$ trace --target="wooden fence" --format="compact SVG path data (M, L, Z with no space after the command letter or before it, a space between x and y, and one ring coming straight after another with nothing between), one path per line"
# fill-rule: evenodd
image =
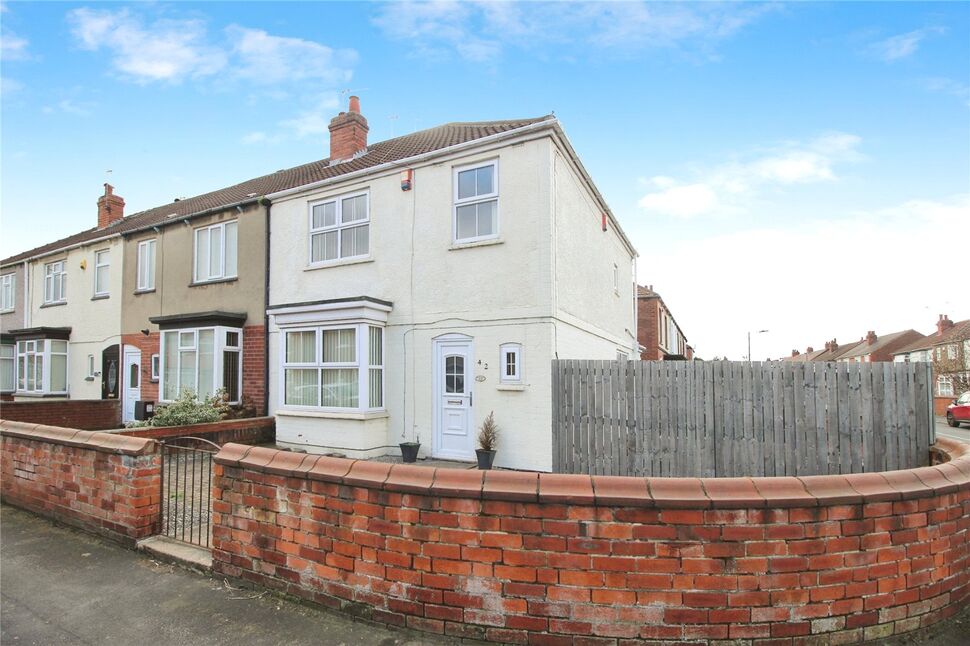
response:
M555 472L603 475L670 476L789 476L867 472L909 468L928 464L928 449L935 438L930 363L885 363L859 364L808 362L690 362L554 360L552 368L553 396L553 468Z

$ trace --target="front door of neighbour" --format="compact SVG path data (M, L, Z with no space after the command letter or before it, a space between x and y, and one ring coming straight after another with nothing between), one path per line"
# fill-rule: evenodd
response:
M474 436L473 399L474 372L473 367L473 347L471 338L463 337L435 340L435 427L432 450L433 457L450 459L469 460L474 458L475 440Z
M129 422L135 420L135 402L140 399L140 351L134 350L130 350L126 348L124 354L123 387L124 394L123 403L123 422Z

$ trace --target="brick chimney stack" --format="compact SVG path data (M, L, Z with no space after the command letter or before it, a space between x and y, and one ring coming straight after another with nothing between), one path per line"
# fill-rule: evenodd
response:
M811 354L814 350L812 346L808 346L806 350L806 354Z
M831 343L831 341L826 341L825 344L825 351L827 352L832 350Z
M950 320L946 314L940 314L939 319L936 325L937 327L937 336L942 336L945 332L953 327L954 323Z
M877 341L877 336L874 331L871 330L867 332L866 341L867 345L872 345Z
M791 356L794 357L796 357L800 355L800 353L797 349L793 349L791 352Z
M348 112L342 112L332 119L329 126L330 136L330 163L350 160L358 153L367 149L367 136L369 129L367 119L360 114L360 99L356 96L350 96Z
M830 343L831 348L829 348L833 351L838 350L839 346L836 339L834 338L833 338Z
M113 186L107 183L104 184L105 193L97 200L98 208L98 229L102 229L122 219L124 215L125 200L121 197L113 194Z

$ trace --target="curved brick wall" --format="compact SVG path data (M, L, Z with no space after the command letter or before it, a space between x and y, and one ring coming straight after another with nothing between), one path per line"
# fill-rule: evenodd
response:
M632 478L442 469L331 458L229 444L217 456L214 498L214 567L217 571L387 623L456 636L529 644L632 644L639 640L735 639L761 643L846 643L914 630L955 613L966 600L970 579L970 446L942 440L936 446L950 462L909 471L796 478Z

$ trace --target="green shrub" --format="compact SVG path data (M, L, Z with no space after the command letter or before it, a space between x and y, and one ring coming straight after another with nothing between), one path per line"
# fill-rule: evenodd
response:
M151 426L158 427L167 427L216 422L226 418L231 407L227 404L224 391L220 390L210 397L200 400L197 394L189 390L185 389L176 401L169 404L158 406L151 420Z

